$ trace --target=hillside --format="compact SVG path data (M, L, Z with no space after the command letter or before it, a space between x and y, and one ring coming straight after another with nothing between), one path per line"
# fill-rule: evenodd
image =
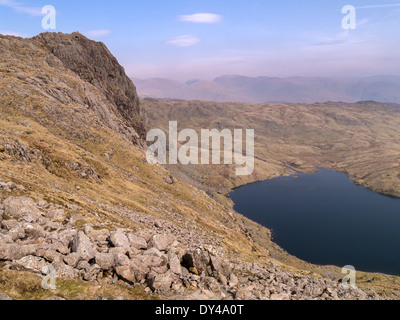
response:
M400 103L400 77L390 76L380 76L357 79L349 79L298 77L287 78L267 77L251 77L227 75L219 77L211 81L205 81L195 80L184 83L172 80L159 78L149 79L134 79L141 97L161 98L226 102L267 103L310 103L332 101L341 101L351 103L370 100L381 102L389 102Z
M220 130L227 128L255 129L256 169L254 175L247 177L236 177L233 168L219 167L199 167L187 166L179 167L179 171L199 182L198 186L210 191L217 190L227 192L232 188L252 181L270 178L295 170L306 172L315 171L317 166L345 173L355 182L380 193L400 197L400 142L399 138L400 118L400 105L369 102L360 102L353 104L340 103L294 104L264 104L254 105L242 103L225 103L194 101L160 101L148 98L142 100L142 105L152 126L166 129L170 120L178 121L179 128L211 129L216 128ZM204 169L213 173L204 175Z
M0 299L48 299L52 300L129 299L318 299L375 299L396 298L400 288L397 277L358 273L359 290L344 290L338 282L343 276L337 267L314 266L290 256L271 241L269 231L233 212L229 203L222 195L215 199L196 187L185 174L175 175L165 167L149 165L146 160L144 138L147 124L143 121L144 109L150 114L150 120L164 119L167 109L152 100L152 105L161 109L152 113L146 102L139 103L134 85L104 44L91 41L79 34L45 34L29 39L0 35ZM397 120L389 115L397 115L397 109L388 108L382 115L387 123L386 136L393 138L392 126ZM55 271L55 288L49 290L40 285L50 269ZM287 171L283 164L276 160L272 163L266 162L266 168L275 168L273 174ZM223 179L226 189L246 181L230 181L225 174ZM395 148L390 150L392 158L386 156L385 168L397 154ZM332 122L357 121L344 116ZM258 177L264 177L267 171L261 165ZM188 118L193 110L181 107ZM310 148L303 147L305 154L311 158ZM354 138L362 150L365 142ZM205 112L216 112L207 106ZM371 130L369 139L376 138ZM209 185L214 190L218 185ZM196 107L202 108L200 101Z

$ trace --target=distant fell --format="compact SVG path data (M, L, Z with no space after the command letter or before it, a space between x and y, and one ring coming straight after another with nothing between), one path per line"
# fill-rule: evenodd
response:
M308 103L332 101L351 103L368 100L387 103L388 102L400 103L400 76L387 76L383 75L360 78L345 79L316 77L292 77L288 78L268 77L250 77L235 75L225 75L210 81L204 81L200 80L184 82L161 78L143 79L134 79L140 97L165 98L191 100L203 100L225 102L270 103Z

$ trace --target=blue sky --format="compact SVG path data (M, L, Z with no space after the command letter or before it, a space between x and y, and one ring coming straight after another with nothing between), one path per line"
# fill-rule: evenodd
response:
M78 31L95 40L104 42L125 68L129 75L140 78L164 77L183 81L196 78L209 79L226 74L238 74L250 76L325 76L344 77L389 74L400 75L400 0L244 0L114 0L88 0L84 1L72 0L0 0L0 32L30 37L43 32L41 7L52 4L56 9L56 32L68 32ZM346 5L353 5L357 10L357 29L345 31L342 26L342 7Z

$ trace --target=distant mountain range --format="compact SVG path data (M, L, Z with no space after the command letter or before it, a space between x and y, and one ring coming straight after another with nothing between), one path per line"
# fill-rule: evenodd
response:
M211 81L191 80L185 83L173 80L161 78L141 79L133 78L140 97L165 98L171 99L216 101L220 102L277 103L308 103L332 101L353 102L371 100L379 102L391 102L400 103L400 76L375 76L363 78L349 79L306 77L279 78L275 77L249 77L233 75L225 75Z

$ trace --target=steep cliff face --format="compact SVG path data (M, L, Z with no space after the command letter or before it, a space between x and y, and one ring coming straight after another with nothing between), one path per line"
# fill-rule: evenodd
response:
M118 111L131 127L135 128L140 138L143 138L145 134L144 124L141 113L138 96L134 84L126 75L124 69L103 43L90 40L76 32L71 34L55 33L46 32L31 39L37 41L62 62L64 67L71 70L83 80L90 83L101 91L110 102L116 106Z

